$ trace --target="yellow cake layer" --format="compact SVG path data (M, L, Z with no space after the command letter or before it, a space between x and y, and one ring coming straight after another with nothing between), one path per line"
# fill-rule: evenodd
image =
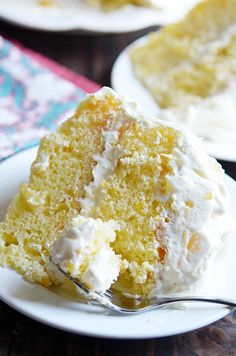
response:
M182 21L168 26L157 32L150 35L144 45L139 46L132 51L131 56L135 75L141 80L144 85L151 93L161 108L165 108L182 106L191 103L195 103L201 98L207 97L222 91L228 84L232 77L236 76L236 63L235 59L236 51L236 2L233 0L205 0L197 5Z
M89 98L82 103L73 117L61 125L55 133L42 138L36 159L32 165L29 182L21 185L19 192L11 203L4 221L0 226L0 264L9 266L15 269L28 280L47 286L52 283L46 267L52 244L58 237L58 233L63 229L64 225L80 212L80 199L84 194L84 188L92 179L92 170L95 164L94 155L102 152L104 148L104 140L101 132L109 122L109 115L111 111L114 118L119 111L119 100L115 100L113 96L107 94L102 101L93 97Z

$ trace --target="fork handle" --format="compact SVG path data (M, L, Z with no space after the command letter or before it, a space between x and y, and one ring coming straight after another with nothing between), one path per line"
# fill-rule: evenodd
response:
M171 297L159 297L161 298L155 297L151 299L151 303L160 305L163 304L167 304L179 302L206 302L224 305L231 307L236 308L236 301L227 298L221 299L223 298L206 297L200 296L190 296L182 297L175 296Z

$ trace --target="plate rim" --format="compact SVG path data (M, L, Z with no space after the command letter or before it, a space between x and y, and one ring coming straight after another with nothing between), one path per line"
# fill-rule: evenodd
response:
M61 330L70 332L81 335L93 337L100 337L110 339L143 339L164 337L171 336L193 331L213 323L221 319L231 313L231 309L227 307L219 307L214 308L214 317L208 316L207 320L201 320L197 324L195 320L195 326L187 327L188 326L182 327L178 326L177 331L167 332L162 333L160 329L158 332L153 332L145 333L145 335L130 335L125 335L120 333L112 332L112 327L110 333L103 333L101 330L88 332L83 330L82 328L76 329L72 326L73 327L63 326L62 324L58 324L54 321L50 321L46 316L46 318L37 313L33 313L27 310L27 302L24 306L18 305L22 303L14 303L11 298L7 299L7 295L4 296L0 290L0 300L18 312L28 317L41 323L55 328ZM16 153L0 163L0 171L5 168L6 165L12 164L22 158L21 156L25 156L25 158L29 160L35 156L38 148L37 146ZM226 175L226 181L231 182L228 184L235 184L236 186L236 181L230 176ZM7 268L8 271L11 271L24 282L31 285L31 284L23 279L17 272ZM62 298L62 300L66 300L68 303L68 299L62 297L57 295L57 297ZM42 288L46 292L51 292L41 286L36 286ZM5 269L0 266L0 273ZM27 160L26 167L30 164ZM23 170L28 169L28 168L24 167ZM129 319L133 316L128 316ZM103 313L104 317L106 315Z
M57 27L46 27L48 26L41 27L36 24L31 23L31 24L21 22L20 20L13 19L7 16L0 14L0 19L13 25L23 28L31 30L35 30L43 32L48 32L55 33L62 32L66 34L74 33L85 34L105 35L108 34L121 34L130 33L147 29L148 30L149 28L161 26L161 24L157 23L153 20L153 21L144 25L139 25L133 26L128 29L118 29L120 28L110 29L107 31L103 28L91 28L88 26L82 26L78 24L73 26Z
M139 16L139 19L135 21L126 21L127 27L125 27L121 24L117 26L111 26L107 29L103 23L98 23L94 27L94 22L90 25L89 21L80 23L79 17L73 24L65 22L63 24L59 21L55 24L39 23L31 19L31 21L14 16L14 11L1 13L1 6L0 9L0 18L8 22L24 28L43 31L56 32L63 32L67 33L76 31L80 33L94 33L99 35L104 34L118 34L127 33L147 29L154 26L161 26L178 21L192 8L194 7L196 3L201 0L191 0L191 4L189 5L187 0L182 6L182 10L177 15L169 10L162 12L151 7L138 7L132 4L128 4L122 8L117 9L121 16L129 8L134 10L133 20ZM141 19L140 18L146 12L149 14L150 18L146 17ZM92 6L93 11L103 12ZM89 5L85 5L85 10L88 6L89 11ZM38 5L33 4L34 8ZM81 8L83 9L83 3Z

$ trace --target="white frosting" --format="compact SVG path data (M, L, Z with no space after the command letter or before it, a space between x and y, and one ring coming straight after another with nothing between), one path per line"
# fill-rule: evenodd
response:
M102 155L96 155L95 159L97 163L92 172L93 176L93 180L86 188L86 199L81 200L81 205L82 207L81 214L88 216L90 208L96 205L100 198L100 194L99 187L103 180L105 180L114 170L116 166L118 159L120 155L120 150L116 143L118 139L118 131L109 131L104 133L105 143L105 148Z
M175 148L173 153L172 164L174 170L174 174L167 177L170 188L170 196L162 197L159 193L158 198L166 200L171 197L173 202L171 206L173 219L169 223L164 221L167 215L163 211L162 225L164 229L162 238L168 252L163 266L156 266L157 280L156 288L153 294L163 294L177 292L181 291L186 292L193 290L202 282L202 287L207 278L209 269L212 261L216 254L223 246L222 238L229 228L229 223L226 219L225 215L228 205L228 198L223 179L223 171L218 164L213 158L209 158L203 150L197 139L190 134L187 139L182 141L180 148ZM191 237L193 242L191 247Z
M231 142L236 144L236 80L232 80L229 85L224 91L209 97L199 100L199 102L190 105L186 107L173 109L161 110L160 114L162 118L169 121L182 123L189 128L197 135L211 141L219 140L220 141Z
M91 290L100 292L104 292L109 289L112 284L117 278L119 274L120 270L120 264L119 260L111 248L103 248L97 253L91 261L87 270L83 275L82 280L87 285L89 285Z
M84 283L92 291L103 292L110 288L111 284L117 279L120 269L120 259L118 255L117 256L109 245L115 238L115 234L114 230L118 228L117 224L113 221L103 222L99 219L86 218L81 216L78 216L65 226L60 238L53 244L52 257L53 261L58 264L65 271L69 273L72 277L77 278ZM83 264L87 264L86 268L84 271Z

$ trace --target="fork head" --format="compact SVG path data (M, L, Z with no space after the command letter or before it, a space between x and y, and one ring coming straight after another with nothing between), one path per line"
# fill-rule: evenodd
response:
M52 257L50 256L49 260L57 269L77 287L81 294L85 297L88 302L93 303L94 301L116 312L123 313L135 313L143 311L147 309L151 309L150 300L142 298L143 299L128 296L114 289L108 290L104 293L89 290L81 281L73 277L62 269L57 263L53 261Z

